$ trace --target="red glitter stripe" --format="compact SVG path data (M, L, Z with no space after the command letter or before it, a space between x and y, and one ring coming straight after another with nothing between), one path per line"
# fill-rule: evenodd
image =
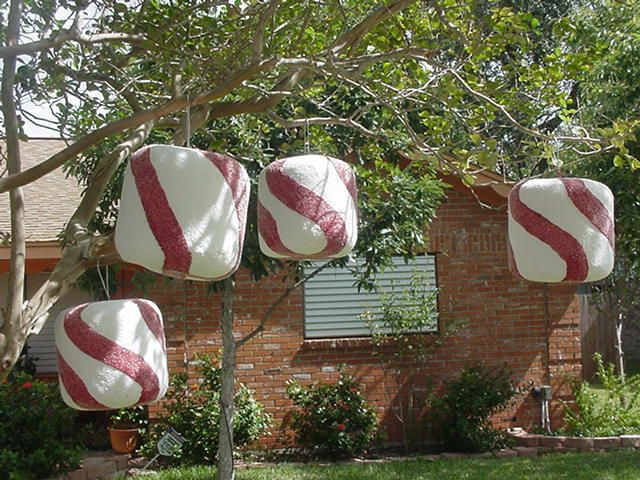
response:
M202 152L222 174L231 190L239 225L238 240L239 252L242 251L245 233L246 219L250 185L245 178L245 169L239 162L228 156L214 152L202 151ZM241 255L237 256L236 268L240 261Z
M65 389L75 404L84 409L97 410L104 410L109 408L95 399L86 386L82 379L71 367L64 359L61 354L57 351L57 358L59 378Z
M136 304L144 321L149 329L160 343L164 351L166 352L166 344L164 330L160 317L155 309L146 301L137 299L131 300Z
M524 204L521 200L519 194L522 182L513 188L510 197L510 209L512 217L529 233L551 247L566 263L566 274L563 281L584 281L588 273L588 261L582 245L570 234Z
M108 338L95 331L85 323L81 316L82 312L88 305L81 305L68 311L64 320L64 328L67 335L77 348L92 358L124 373L140 385L143 391L137 403L147 403L155 400L159 394L159 380L155 372L143 357L117 344Z
M318 225L324 233L327 243L326 247L320 252L303 256L307 258L320 258L335 255L343 249L347 240L346 226L342 217L321 197L306 187L298 183L284 173L284 161L275 161L266 171L266 179L270 192L287 207L312 221Z
M338 160L331 157L326 157L333 166L336 171L350 194L353 200L355 205L357 205L357 189L356 185L355 176L353 170L349 165L344 162Z
M293 258L297 258L298 254L297 254L286 247L283 243L279 234L277 224L275 220L268 210L263 205L259 200L257 209L258 217L259 232L261 236L270 249L279 254Z
M150 158L151 147L145 147L137 152L131 159L130 163L139 196L150 228L164 255L163 273L172 274L187 275L191 264L192 256L180 225L173 211Z
M506 243L508 243L508 264L510 269L513 274L520 278L523 278L518 268L518 267L513 250L512 245L510 240Z
M561 180L571 200L575 206L608 240L612 248L614 248L615 238L613 221L609 214L609 212L597 196L594 195L587 187L583 180L579 179L569 179L563 178Z

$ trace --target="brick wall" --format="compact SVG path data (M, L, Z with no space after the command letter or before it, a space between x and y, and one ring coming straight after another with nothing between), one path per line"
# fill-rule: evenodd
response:
M506 239L506 213L504 208L492 210L480 207L474 197L452 190L439 211L437 221L430 227L431 251L437 253L437 273L440 290L439 301L442 329L454 322L465 323L420 365L410 364L399 370L384 367L374 356L368 339L305 340L303 336L303 291L296 291L277 309L264 333L244 346L238 353L238 379L249 386L274 418L274 435L264 440L264 444L281 445L286 435L277 434L281 423L292 407L285 394L285 382L293 377L305 382L336 379L338 365L345 364L348 372L359 378L369 401L375 404L390 441L401 439L401 424L398 420L400 402L410 395L419 395L430 377L437 383L459 371L467 361L480 360L490 365L507 364L523 386L551 382L555 398L568 398L565 374L579 375L581 367L578 305L575 286L544 286L515 279L507 268ZM194 365L187 362L197 352L217 353L221 345L219 328L220 306L218 294L207 295L205 286L199 284L160 280L148 294L164 312L171 372L194 372ZM238 335L246 333L259 322L260 316L285 287L281 276L257 283L250 281L247 271L237 273L236 328ZM495 422L501 425L526 426L539 423L539 403L526 393L507 411L497 416ZM555 400L552 404L552 422L557 426L561 418L561 407ZM424 335L425 342L433 342L433 335Z

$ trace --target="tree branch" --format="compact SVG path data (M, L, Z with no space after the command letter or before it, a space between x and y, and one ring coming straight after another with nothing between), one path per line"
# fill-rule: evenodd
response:
M60 167L69 160L75 157L92 145L110 136L131 128L135 128L144 123L161 117L174 112L186 106L186 99L182 97L168 102L161 106L140 112L128 117L115 121L88 134L43 162L23 172L0 179L0 194L10 189L25 185L38 179Z
M344 64L354 66L357 73L360 74L369 66L378 62L401 58L412 57L421 60L427 60L433 57L439 53L437 50L428 50L421 48L403 48L394 50L393 51L355 57L344 62ZM335 62L339 64L343 62Z
M386 5L377 9L370 14L361 22L353 28L341 35L335 40L330 48L330 52L336 56L344 52L359 43L361 39L375 27L405 8L416 2L416 0L393 0Z
M333 265L334 261L329 261L316 269L308 275L304 277L294 284L288 287L270 306L263 316L258 326L251 331L251 332L244 337L236 341L236 348L239 348L259 334L264 331L265 326L272 316L278 306L282 304L291 293L298 288L317 275L329 266Z
M100 259L100 263L104 265L116 263L121 260L116 252L113 236L102 236L92 237L87 234L86 228L108 183L119 164L144 143L154 125L154 121L149 121L139 127L124 141L102 159L96 167L89 180L89 185L78 207L68 223L65 233L67 244L63 251L63 256L48 279L32 297L24 310L25 322L25 335L38 334L47 319L47 314L52 306L72 288L77 279Z
M24 316L21 334L25 338L29 335L39 333L47 320L50 309L62 298L73 289L78 279L90 268L96 266L99 258L101 265L113 264L121 261L116 251L113 236L101 236L91 237L87 236L64 248L62 258L56 265L53 271L48 279L31 298L24 309Z
M32 55L42 51L58 47L67 42L73 41L82 44L87 45L111 42L139 43L146 39L142 36L123 33L105 33L90 35L83 34L75 29L70 29L66 30L61 30L48 38L39 40L25 44L0 47L0 58L7 58L11 56L28 55Z
M603 140L598 138L584 137L560 136L554 136L548 135L536 130L527 127L519 123L505 107L490 97L472 88L462 77L459 73L451 69L447 69L447 73L451 74L465 90L480 100L485 102L496 108L507 118L509 122L519 130L535 138L550 142L555 141L580 142L591 144L602 144Z
M149 121L137 128L125 141L120 144L99 162L88 181L88 186L78 207L67 224L65 238L67 242L72 242L77 239L78 235L85 234L87 225L94 213L105 189L119 164L127 158L147 140L155 121Z
M180 126L175 132L172 139L172 144L181 146L187 144L190 135L201 127L207 121L210 110L209 106L205 106L203 105L189 110L184 116L180 124ZM189 115L189 119L187 121L187 115Z
M255 36L254 37L252 48L252 60L255 64L261 60L265 42L265 32L267 23L279 6L280 0L271 0L269 4L259 18Z
M14 188L32 182L58 168L68 161L81 153L90 146L108 137L122 132L128 129L136 128L145 122L152 121L185 108L190 101L185 97L181 96L172 99L163 105L136 113L128 117L118 120L100 128L81 138L68 147L52 156L45 161L25 171L0 179L0 194ZM208 103L227 94L257 73L271 69L278 62L273 59L237 71L214 89L193 98L190 102L191 107Z
M286 128L297 128L304 127L307 125L337 125L351 128L360 132L366 136L378 139L384 138L384 136L370 130L365 127L361 124L349 118L321 117L312 117L303 119L291 120L287 120L279 116L273 112L268 112L267 115L275 122Z
M16 361L22 349L23 341L18 334L22 321L22 305L24 297L24 289L26 246L24 216L24 202L22 188L17 188L10 191L11 229L11 256L9 270L7 308L0 330L0 381L5 379ZM15 55L4 59L1 90L2 108L6 137L7 159L7 168L10 175L20 174L21 169L21 160L19 140L19 122L17 116L16 101L14 91L17 59ZM21 0L11 0L6 38L7 49L18 44L20 33L20 23L22 4Z

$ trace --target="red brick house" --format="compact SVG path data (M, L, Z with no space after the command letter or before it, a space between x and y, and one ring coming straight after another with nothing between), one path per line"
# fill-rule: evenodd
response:
M567 376L581 374L580 317L576 285L541 285L517 279L508 271L506 234L507 228L506 197L510 187L494 174L479 173L472 191L454 177L443 178L452 185L433 225L429 226L430 246L427 264L438 287L439 329L454 321L465 323L420 365L409 365L419 386L430 376L437 382L458 372L467 361L479 360L489 365L506 364L525 390L512 407L495 419L503 426L526 426L540 424L540 404L529 392L531 386L551 383L555 400L551 402L552 425L558 426L562 416L561 398L568 399ZM394 369L385 368L373 354L371 342L353 322L353 314L346 311L342 320L338 309L317 317L310 286L293 292L277 309L263 333L238 351L238 379L252 389L273 417L275 431L292 406L285 393L287 379L297 378L304 382L336 379L339 364L360 379L366 398L374 405L391 441L399 439L400 425L390 408L409 390L406 385L398 387ZM193 282L159 281L145 295L158 304L164 315L170 371L195 374L193 364L189 362L197 352L217 353L221 345L219 330L220 305L218 295L207 295L205 285ZM287 285L278 277L259 282L251 281L248 272L240 270L237 275L236 326L238 333L245 334L257 325L262 314ZM331 315L338 316L337 322L322 330ZM282 437L275 435L265 441L277 445ZM28 263L40 265L37 258L28 255ZM133 290L125 288L119 295L132 296ZM6 228L6 219L1 217L0 229ZM427 342L437 333L423 334ZM0 258L5 258L4 247L0 247Z

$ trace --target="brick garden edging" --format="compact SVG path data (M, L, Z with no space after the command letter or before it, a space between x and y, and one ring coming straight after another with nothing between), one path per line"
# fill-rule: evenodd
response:
M394 455L377 458L358 458L333 462L320 461L312 462L240 462L235 466L240 469L266 467L285 464L289 466L299 466L341 464L376 464L420 459L424 460L453 459L530 457L547 453L586 452L598 452L622 449L640 449L640 435L625 435L606 437L589 437L549 436L538 434L532 434L520 429L512 429L507 432L515 441L516 447L481 453L445 453L425 455L398 456ZM77 480L112 479L116 473L125 472L135 475L140 472L139 468L132 468L127 471L127 467L139 467L146 462L130 461L130 456L108 452L87 455L83 460L81 468L56 479L57 480Z
M640 435L626 435L603 437L583 437L561 436L551 436L529 433L523 430L512 430L507 433L515 440L517 447L536 448L538 453L557 452L567 452L571 451L588 452L614 450L624 448L640 448Z
M79 469L70 472L55 479L56 480L110 480L116 476L116 474L126 471L131 456L127 454L119 454L111 451L105 452L92 452L84 455Z

